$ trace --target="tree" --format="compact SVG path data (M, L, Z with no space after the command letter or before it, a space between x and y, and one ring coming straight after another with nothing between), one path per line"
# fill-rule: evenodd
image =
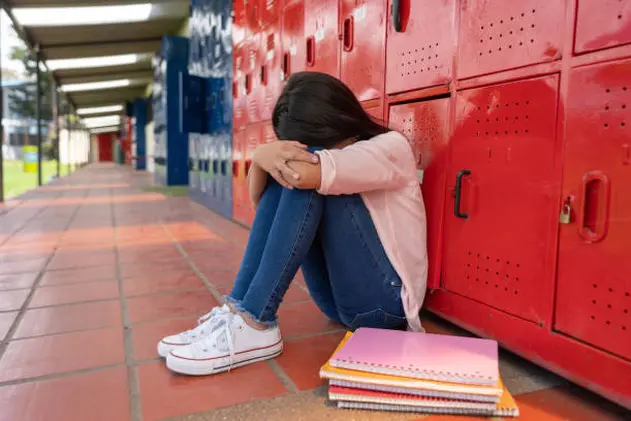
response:
M10 59L20 61L24 68L24 77L32 83L17 86L11 89L8 94L9 104L10 110L19 118L25 120L35 120L37 116L36 83L37 73L36 60L27 48L19 47L13 47L10 54ZM43 122L53 120L52 111L52 99L50 81L47 72L42 71L40 75L41 111L41 118Z

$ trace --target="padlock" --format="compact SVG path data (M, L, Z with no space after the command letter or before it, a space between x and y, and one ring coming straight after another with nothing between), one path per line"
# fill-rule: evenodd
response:
M559 222L562 224L570 224L571 222L571 208L570 206L567 202L563 207L563 209L560 215Z

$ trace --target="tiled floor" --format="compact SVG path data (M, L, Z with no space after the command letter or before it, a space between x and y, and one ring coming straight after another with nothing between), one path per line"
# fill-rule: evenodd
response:
M287 344L281 357L214 377L194 378L172 375L156 356L155 345L161 336L185 329L229 290L248 235L246 230L191 202L188 198L168 198L156 193L144 193L138 188L149 182L148 176L114 166L96 165L6 204L0 220L0 421L130 421L171 419L178 420L413 420L419 416L339 411L327 404L322 383L317 376L318 368L332 352L343 333L339 326L328 322L312 304L301 280L292 285L280 310L281 327ZM628 415L620 408L514 356L506 354L502 356L501 371L509 388L517 397L524 420L618 420ZM440 320L427 316L426 325L430 331L461 333ZM465 420L470 418L434 417L426 420Z

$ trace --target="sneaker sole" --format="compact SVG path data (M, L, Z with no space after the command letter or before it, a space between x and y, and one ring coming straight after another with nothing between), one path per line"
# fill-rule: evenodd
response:
M235 368L262 361L274 358L280 355L283 350L283 345L281 341L279 345L262 350L253 351L235 356L234 364L217 367L205 367L201 362L196 362L192 360L183 359L173 355L168 356L166 362L167 367L172 371L181 374L196 376L200 376L216 374L228 371Z

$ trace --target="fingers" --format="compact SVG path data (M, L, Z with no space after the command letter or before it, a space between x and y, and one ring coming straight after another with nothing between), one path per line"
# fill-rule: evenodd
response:
M292 169L291 167L287 165L287 161L282 160L278 160L276 163L276 169L284 176L286 181L292 182L292 180L297 180L300 178L300 174Z
M289 147L283 149L281 153L282 158L286 161L300 161L312 163L318 163L318 156L307 151L303 149L293 147Z
M308 146L297 141L283 141L284 144L294 146L294 147L306 150L308 147Z
M290 190L294 188L293 185L287 182L280 171L276 169L275 169L269 172L269 174L281 185L286 188Z

